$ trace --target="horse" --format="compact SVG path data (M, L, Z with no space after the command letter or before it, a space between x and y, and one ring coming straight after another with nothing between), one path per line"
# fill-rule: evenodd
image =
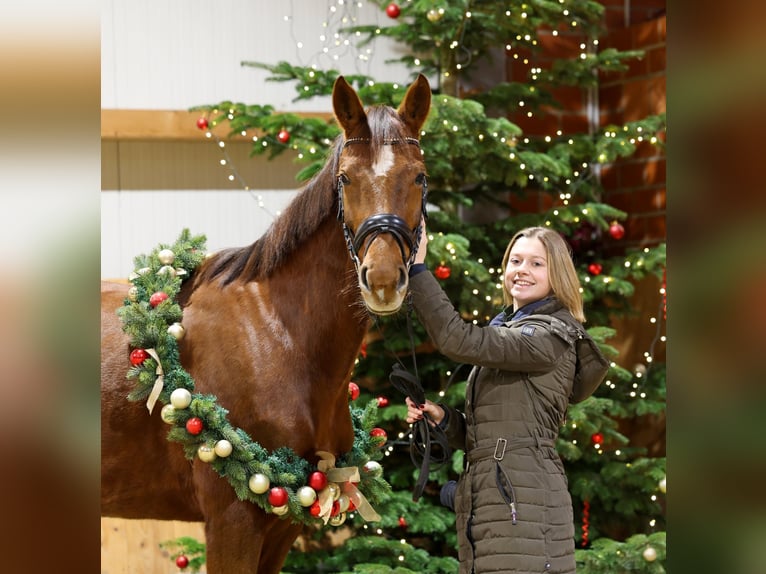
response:
M319 450L339 455L350 450L354 438L348 403L348 384L371 318L395 313L401 308L408 288L408 266L412 263L425 212L426 170L419 144L420 131L430 110L431 92L427 79L420 74L409 86L398 108L378 104L365 109L357 93L341 75L334 82L332 97L333 113L341 130L324 165L274 221L264 235L247 247L227 248L208 256L183 285L177 299L183 310L184 337L177 342L181 364L195 380L195 392L213 394L229 412L229 420L269 451L286 446L314 465ZM265 511L251 502L239 500L229 483L202 461L185 459L182 447L166 440L167 428L156 410L149 416L143 404L125 400L132 387L127 377L129 341L115 312L125 300L127 285L103 281L101 301L101 510L102 516L204 522L207 572L277 574L303 526Z

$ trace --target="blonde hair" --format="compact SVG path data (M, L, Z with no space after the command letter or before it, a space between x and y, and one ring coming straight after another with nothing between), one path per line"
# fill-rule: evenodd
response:
M502 263L503 274L505 273L512 248L518 239L522 237L539 239L545 248L548 260L548 278L554 295L571 313L575 319L582 323L586 321L583 308L582 296L580 291L581 287L573 262L569 246L559 233L551 229L542 227L528 227L517 232L510 241L505 252ZM503 294L506 305L513 305L513 299L503 280Z

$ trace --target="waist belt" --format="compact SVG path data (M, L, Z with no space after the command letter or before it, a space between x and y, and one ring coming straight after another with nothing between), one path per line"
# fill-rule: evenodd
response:
M522 437L509 440L502 438L498 439L494 445L490 445L474 448L466 454L469 462L474 463L486 459L492 458L499 461L503 459L505 452L525 448L540 448L544 447L555 448L555 442L553 439L540 437Z

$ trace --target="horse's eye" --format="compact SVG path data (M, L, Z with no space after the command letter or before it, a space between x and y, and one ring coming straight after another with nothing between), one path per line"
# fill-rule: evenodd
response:
M340 175L339 173L338 179L342 185L347 185L350 183L350 179L348 177L345 173L341 173Z
M416 178L415 181L416 184L421 186L425 184L426 180L426 174L424 173L419 173Z

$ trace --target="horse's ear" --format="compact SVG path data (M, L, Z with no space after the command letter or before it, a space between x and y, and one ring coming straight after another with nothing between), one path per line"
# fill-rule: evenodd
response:
M417 78L409 87L398 109L398 113L407 126L412 130L413 135L418 136L419 132L427 117L430 110L431 96L431 90L427 79L420 73Z
M346 134L357 132L360 126L366 124L366 115L362 104L356 92L348 83L343 76L339 76L334 83L332 98L335 117Z

